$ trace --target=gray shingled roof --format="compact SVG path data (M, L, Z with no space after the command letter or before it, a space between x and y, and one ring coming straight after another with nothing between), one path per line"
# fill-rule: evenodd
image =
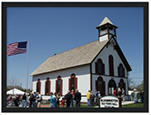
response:
M91 63L91 62L100 51L106 44L108 41L108 40L100 42L98 40L94 42L91 42L91 43L75 48L70 50L50 57L45 61L31 74L32 76L36 75L50 72L59 70L68 68L77 66Z

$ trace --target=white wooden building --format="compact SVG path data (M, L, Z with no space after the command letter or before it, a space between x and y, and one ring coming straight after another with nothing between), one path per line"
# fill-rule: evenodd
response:
M63 97L69 90L73 89L73 90L77 89L81 92L82 96L82 101L86 101L86 95L89 89L90 90L94 91L96 90L100 91L102 95L111 95L113 94L113 90L117 90L118 86L119 87L124 91L125 95L128 95L128 72L132 70L117 42L116 35L116 31L117 27L114 25L112 23L106 16L98 27L97 26L98 32L98 40L95 41L87 44L56 55L52 56L42 63L32 74L33 80L32 85L33 83L33 91L38 92L45 96L49 95L50 92L59 92Z

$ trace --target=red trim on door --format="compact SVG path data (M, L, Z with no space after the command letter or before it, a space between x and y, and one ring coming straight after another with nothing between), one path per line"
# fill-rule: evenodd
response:
M77 77L74 78L75 84L75 89L77 89Z

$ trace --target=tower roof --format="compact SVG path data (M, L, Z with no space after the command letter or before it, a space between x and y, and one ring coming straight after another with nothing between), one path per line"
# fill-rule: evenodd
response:
M105 17L102 22L101 22L99 26L101 26L107 23L109 23L113 25L113 24L109 19L108 17Z

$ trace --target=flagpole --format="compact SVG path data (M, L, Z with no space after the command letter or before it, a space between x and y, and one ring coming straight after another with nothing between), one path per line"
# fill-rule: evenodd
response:
M27 94L28 86L28 79L29 75L28 77L29 73L29 42L27 42L28 46L27 44L27 51L26 49L27 53L26 56L27 60L26 58L27 64L27 85L26 90L27 88L26 92Z

